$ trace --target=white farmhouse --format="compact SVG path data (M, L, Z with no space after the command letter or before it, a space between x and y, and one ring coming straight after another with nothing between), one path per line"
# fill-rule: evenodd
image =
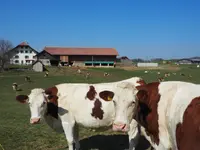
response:
M10 59L10 64L26 65L30 65L31 64L37 60L38 59L34 56L39 53L31 47L27 42L22 42L22 43L18 45L14 48L9 51Z

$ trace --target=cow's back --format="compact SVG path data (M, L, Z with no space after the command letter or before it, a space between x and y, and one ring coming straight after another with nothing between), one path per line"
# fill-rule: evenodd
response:
M81 124L81 125L89 127L93 127L108 126L112 124L115 115L114 106L112 101L106 101L102 100L99 96L99 92L107 90L113 90L113 85L109 84L106 84L106 86L103 84L61 84L63 85L58 85L57 88L59 89L60 93L59 92L57 93L61 95L62 98L58 100L59 102L59 106L69 111L74 117L77 123ZM91 86L95 87L96 95L94 99L92 99L88 98L87 94L90 90L90 86Z

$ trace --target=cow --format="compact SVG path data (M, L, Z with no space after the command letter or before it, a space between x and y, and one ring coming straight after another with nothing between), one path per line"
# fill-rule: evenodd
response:
M43 89L33 89L29 95L18 95L16 98L19 102L24 103L28 103L30 107L31 115L30 124L37 124L43 118L49 126L59 133L65 133L66 138L68 142L69 150L73 150L73 143L75 143L75 148L79 149L80 147L78 139L78 134L77 130L79 125L91 128L96 128L114 126L111 128L115 131L120 131L132 133L128 131L135 126L135 121L128 123L126 119L122 116L116 115L116 113L126 113L126 117L132 120L132 112L134 108L135 104L135 100L132 95L136 94L133 89L137 86L145 84L143 79L136 77L116 82L107 83L91 84L80 83L78 84L69 83L59 84L45 90ZM134 133L129 136L130 146L131 149L135 149L136 144L138 140ZM122 110L124 103L128 107L126 110Z
M134 110L134 118L144 130L145 136L151 143L153 147L157 150L200 150L200 89L200 85L195 84L187 82L175 81L167 81L165 82L155 82L149 83L141 86L135 87L139 90L136 95L136 106Z

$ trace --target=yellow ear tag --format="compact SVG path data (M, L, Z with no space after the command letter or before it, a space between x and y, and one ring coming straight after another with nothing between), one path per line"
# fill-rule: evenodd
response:
M107 100L108 99L110 102L112 99L112 98L108 96Z

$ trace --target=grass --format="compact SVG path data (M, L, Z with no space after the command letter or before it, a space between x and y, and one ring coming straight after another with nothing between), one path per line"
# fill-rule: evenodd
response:
M30 71L22 72L24 71L11 71L0 73L0 84L1 82L0 92L0 150L57 150L66 149L67 143L64 134L58 134L56 133L44 123L37 125L30 125L29 120L30 114L28 106L20 104L15 100L15 96L20 93L21 94L28 94L32 88L46 88L54 85L55 84L66 82L79 83L92 83L109 82L116 81L124 79L135 76L140 76L148 82L157 81L158 76L157 71L161 71L161 76L166 72L176 72L178 75L172 75L165 80L173 80L186 81L196 83L200 83L199 73L200 75L200 69L193 66L181 66L179 70L159 69L161 70L152 70L147 74L144 73L144 70L135 70L129 71L116 68L109 69L91 68L83 70L83 74L76 74L77 68L63 68L59 69L55 67L48 67L50 77L44 78L44 73L38 73ZM80 133L81 142L81 146L88 150L87 145L91 148L94 147L93 143L99 143L100 146L105 146L110 149L114 149L113 147L109 147L109 145L116 145L116 143L120 145L124 148L124 143L127 148L127 136L122 134L114 135L110 130L105 132L101 131L95 132L89 129L81 128ZM17 93L13 91L11 86L14 81L21 85L22 91ZM33 81L32 83L27 83L23 80L26 75L30 76ZM86 71L91 72L91 77L87 80L84 75ZM102 77L104 72L110 73L110 76L106 77ZM121 136L112 141L113 140L112 136L117 136L121 135ZM179 76L180 72L186 74L186 76ZM187 77L191 73L192 78ZM113 135L111 136L102 136L104 135Z

